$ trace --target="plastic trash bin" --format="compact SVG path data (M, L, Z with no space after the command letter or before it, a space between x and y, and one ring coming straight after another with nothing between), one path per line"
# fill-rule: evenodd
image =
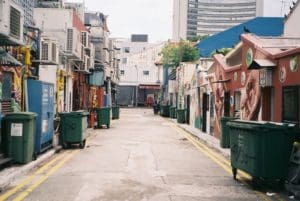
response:
M161 105L160 108L160 115L164 117L169 117L170 115L170 106L168 105Z
M97 127L100 128L104 125L106 125L108 129L109 127L110 129L110 109L112 108L108 107L104 107L102 108L98 108L96 109L97 117Z
M170 118L171 118L175 119L176 117L176 107L172 106L170 108Z
M296 125L270 122L259 122L249 121L236 120L226 123L229 127L230 136L231 162L234 179L236 179L237 169L240 169L250 174L254 178L260 178L274 180L274 179L283 181L286 178L287 174L289 158L291 153L293 143L298 129L294 126Z
M19 163L27 163L33 160L34 156L35 135L36 133L36 122L37 114L30 112L18 112L16 113L8 113L2 120L2 127L1 127L3 135L3 139L2 141L4 154L8 157L12 158L14 162Z
M87 120L89 113L86 111L74 111L76 112L62 113L59 114L60 118L60 126L61 142L64 148L68 148L70 144L79 144L80 148L84 148L85 147L87 135L86 132L88 125L88 120Z
M177 109L177 123L184 123L187 121L185 119L186 115L185 114L186 110L184 109Z
M120 107L118 106L113 106L112 109L112 119L119 119L120 109Z
M229 127L227 126L227 122L238 119L234 117L222 117L220 121L221 129L220 142L220 146L223 148L230 148L230 142Z

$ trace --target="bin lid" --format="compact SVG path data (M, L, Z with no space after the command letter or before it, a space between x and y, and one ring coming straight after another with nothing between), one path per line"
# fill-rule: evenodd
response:
M65 112L59 113L59 116L75 116L80 115L81 116L85 116L89 115L89 112L84 110L77 110L79 111Z
M230 127L248 128L257 128L278 129L296 128L296 124L281 123L277 122L263 121L258 121L240 120L234 120L229 122L226 124Z
M16 119L21 120L26 119L24 120L33 119L37 117L37 113L31 112L13 112L11 113L7 113L4 117L4 119L9 119L14 120Z
M102 107L100 108L96 108L96 110L103 110L107 109L107 110L112 108L108 107Z

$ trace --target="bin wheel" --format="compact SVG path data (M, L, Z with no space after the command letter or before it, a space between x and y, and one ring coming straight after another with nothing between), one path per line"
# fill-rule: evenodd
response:
M62 142L62 146L65 150L66 149L69 147L68 143L64 142Z
M83 140L79 145L80 149L84 149L84 148L86 144L86 140Z
M232 167L232 169L233 179L236 180L237 178L236 179L237 173L237 168Z

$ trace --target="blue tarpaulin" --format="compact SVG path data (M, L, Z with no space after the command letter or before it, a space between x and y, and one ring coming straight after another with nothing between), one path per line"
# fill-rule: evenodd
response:
M102 71L94 71L89 77L89 84L95 86L103 86L104 84L104 72Z
M284 22L284 18L276 17L257 17L253 19L239 25L233 27L217 34L211 36L203 40L196 45L199 51L200 56L208 58L211 57L211 53L215 51L215 50L219 50L223 48L231 48L235 45L239 43L240 39L240 35L246 32L252 33L258 36L279 36L283 34Z

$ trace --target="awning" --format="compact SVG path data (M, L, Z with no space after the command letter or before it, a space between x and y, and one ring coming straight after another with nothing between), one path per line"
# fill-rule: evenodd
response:
M277 65L273 62L267 59L254 59L250 66L249 65L248 69L256 69L267 68L276 67Z
M160 85L139 85L139 88L142 89L149 89L156 90L160 90L161 86L160 88Z
M8 53L2 48L0 48L0 65L11 66L21 66L24 65Z

